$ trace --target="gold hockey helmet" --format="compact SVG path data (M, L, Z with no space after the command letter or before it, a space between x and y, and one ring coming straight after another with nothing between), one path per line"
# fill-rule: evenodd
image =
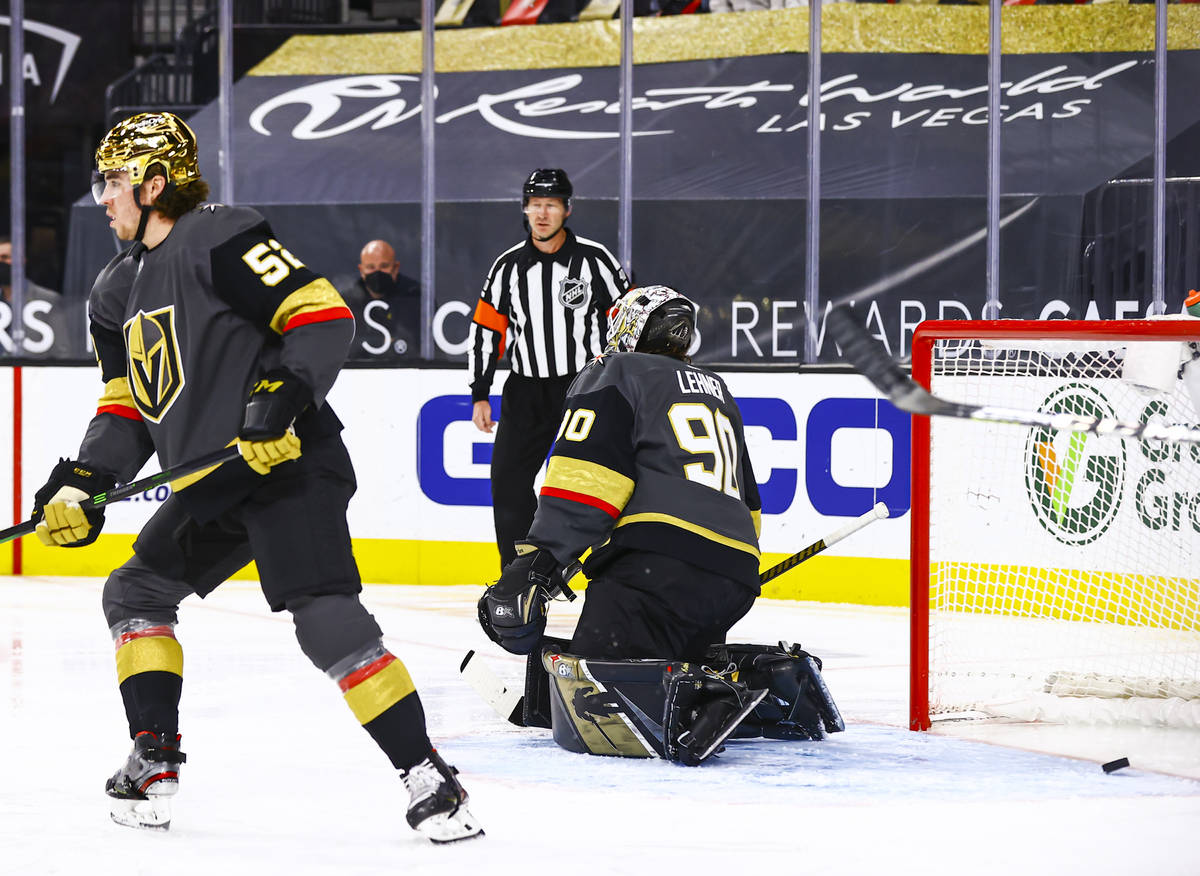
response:
M149 112L135 115L119 123L108 132L100 143L95 155L97 175L102 179L105 173L115 171L128 171L130 186L142 183L150 166L157 163L163 165L169 183L180 184L200 178L195 135L188 125L176 115L168 112Z

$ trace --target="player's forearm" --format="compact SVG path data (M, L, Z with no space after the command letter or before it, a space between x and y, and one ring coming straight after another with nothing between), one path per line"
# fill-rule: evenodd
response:
M353 321L348 319L339 319L305 325L288 331L283 336L283 350L279 364L299 377L312 391L314 406L319 407L333 385L349 351L354 332Z
M82 441L76 458L97 470L112 474L121 484L131 481L154 452L154 447L144 423L140 420L133 420L110 413L98 413L89 424Z

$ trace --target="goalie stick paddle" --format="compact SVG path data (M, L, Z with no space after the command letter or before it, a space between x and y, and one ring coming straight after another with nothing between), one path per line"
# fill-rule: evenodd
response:
M850 364L873 384L896 407L909 413L928 416L944 416L981 421L1050 428L1055 430L1177 443L1200 444L1200 429L1181 424L1167 425L1151 422L1128 422L1105 417L1093 417L1053 411L1036 411L952 402L931 394L908 376L893 360L877 339L856 322L851 310L843 305L830 310L827 323L832 337Z
M881 502L875 504L871 510L849 522L831 534L809 545L786 559L760 574L760 584L764 584L802 563L876 520L888 517L889 511L885 503Z
M460 666L460 675L501 718L518 726L523 726L523 692L508 685L479 659L475 651L470 649L465 656Z
M85 510L101 507L194 473L223 463L239 456L240 452L235 444L108 491L96 494L82 501L79 506ZM22 537L34 531L39 520L32 518L21 523L0 531L0 544Z

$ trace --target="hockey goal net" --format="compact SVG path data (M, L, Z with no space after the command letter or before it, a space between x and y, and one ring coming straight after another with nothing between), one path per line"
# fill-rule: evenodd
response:
M913 417L913 459L910 722L913 729L926 729L937 719L982 717L1200 727L1200 447L937 417ZM913 377L935 395L958 402L1172 424L1200 425L1200 319L1118 321L939 321L920 324L913 339Z

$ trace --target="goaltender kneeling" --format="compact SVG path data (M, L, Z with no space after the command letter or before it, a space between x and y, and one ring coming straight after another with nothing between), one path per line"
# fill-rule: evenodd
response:
M552 727L555 741L568 750L605 755L665 758L692 766L707 760L731 736L818 740L845 727L820 674L820 661L794 646L723 645L729 629L748 612L758 594L760 502L737 404L720 376L691 364L688 353L695 339L695 304L669 286L632 288L609 312L606 352L584 368L571 386L530 531L499 579L479 600L479 619L487 635L510 652L529 655L522 721L525 725ZM560 594L575 598L566 584L590 547L583 571L590 581L582 614L570 642L544 637L547 601Z

